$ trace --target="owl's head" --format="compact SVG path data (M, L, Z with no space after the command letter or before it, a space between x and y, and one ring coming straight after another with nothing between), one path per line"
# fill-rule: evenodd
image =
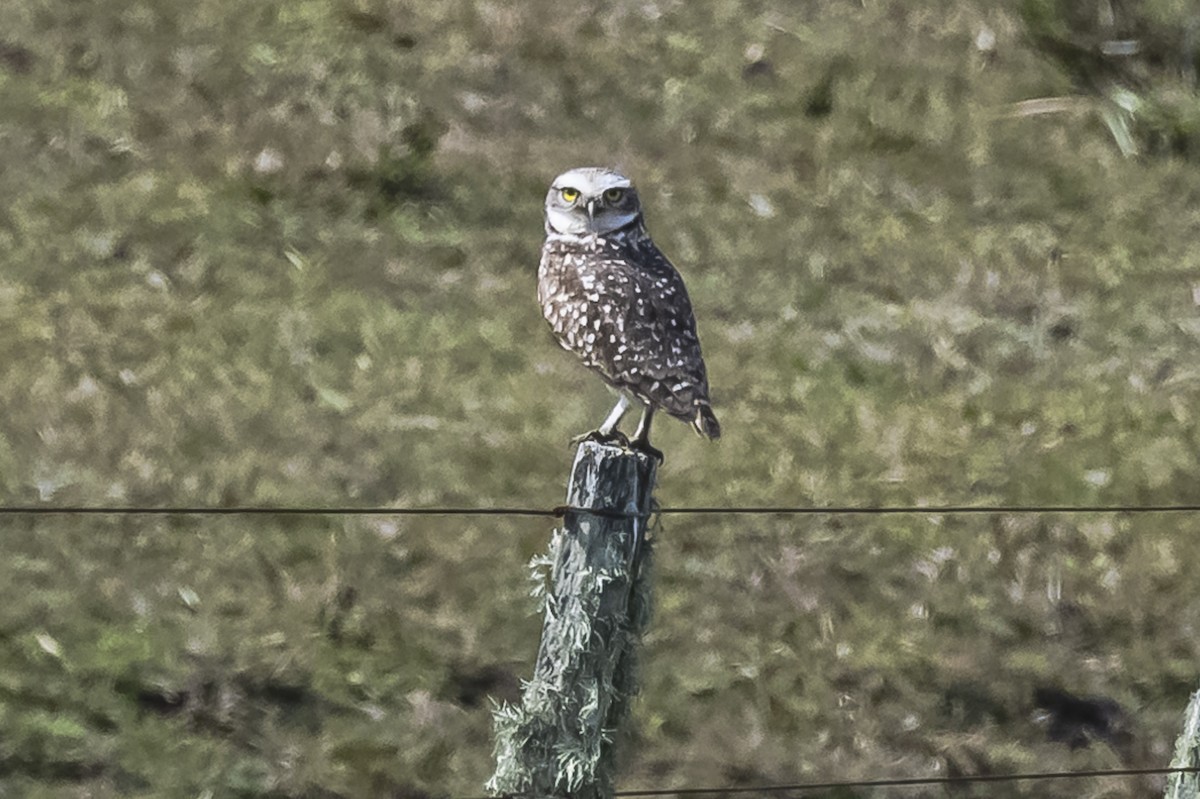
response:
M578 235L602 235L639 223L641 219L641 206L635 189L628 178L611 169L594 167L573 168L554 179L546 198L545 211L547 233Z

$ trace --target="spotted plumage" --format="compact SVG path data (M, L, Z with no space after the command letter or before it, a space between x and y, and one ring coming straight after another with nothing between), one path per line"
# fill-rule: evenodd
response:
M538 275L538 296L544 314L561 346L575 353L621 395L620 399L602 426L589 437L601 440L624 439L616 428L632 400L643 405L643 414L632 445L662 457L649 443L650 420L657 409L690 423L699 432L715 440L721 431L710 405L707 376L689 297L679 273L655 245L646 231L636 190L627 178L608 169L584 168L566 172L554 181L546 198L546 235Z

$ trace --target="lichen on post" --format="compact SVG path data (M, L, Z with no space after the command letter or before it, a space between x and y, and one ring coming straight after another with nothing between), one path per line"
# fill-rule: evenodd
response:
M1191 695L1185 714L1184 727L1177 741L1171 768L1200 769L1200 690ZM1198 799L1200 795L1200 773L1193 771L1170 774L1168 780L1168 786L1164 795L1165 799Z
M535 593L543 598L544 622L533 678L527 683L519 706L502 705L494 711L496 770L486 788L497 795L607 799L613 795L616 769L615 744L636 690L635 651L649 617L650 542L645 538L657 465L652 457L615 447L584 441L577 450L567 493L567 511L562 526L554 531L547 555L534 560Z

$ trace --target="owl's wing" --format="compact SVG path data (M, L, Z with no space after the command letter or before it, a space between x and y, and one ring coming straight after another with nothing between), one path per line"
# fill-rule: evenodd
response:
M708 380L689 296L679 273L650 240L646 239L638 249L638 267L632 278L626 333L634 357L625 359L620 375L633 393L673 416L690 421L695 420L698 405L709 405Z

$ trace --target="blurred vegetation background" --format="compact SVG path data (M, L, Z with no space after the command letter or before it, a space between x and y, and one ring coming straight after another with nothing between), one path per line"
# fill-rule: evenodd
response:
M639 182L653 236L682 269L694 301L725 438L710 446L670 421L660 426L662 504L1163 503L1199 502L1200 14L1191 0L761 2L648 0L595 3L372 0L8 0L0 8L0 497L6 505L555 505L561 500L571 453L566 440L600 421L610 396L549 338L533 295L545 185L571 165L616 164ZM511 698L532 664L538 631L525 564L549 539L544 519L180 517L5 517L0 591L0 794L36 797L418 797L479 795L491 769L489 697ZM625 787L658 787L1164 765L1198 669L1200 515L1043 515L666 519L659 534L657 595ZM963 788L963 796L1155 796L1156 781L1112 780Z

